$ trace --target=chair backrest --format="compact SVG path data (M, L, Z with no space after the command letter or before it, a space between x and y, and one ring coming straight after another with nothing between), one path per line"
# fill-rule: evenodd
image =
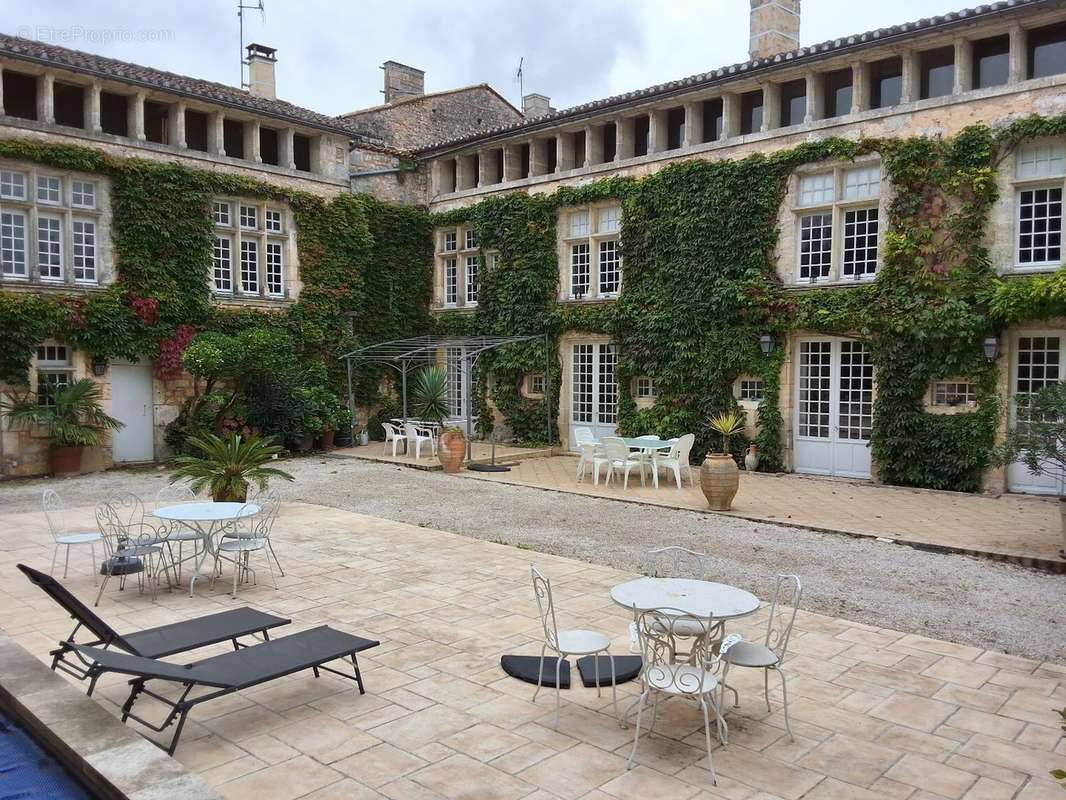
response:
M802 592L802 583L796 574L779 574L777 578L769 615L765 646L775 653L780 662L784 660L797 612Z
M638 612L634 606L635 623L643 661L642 681L646 687L652 685L660 689L668 687L682 694L695 695L707 693L714 687L697 673L676 669L676 653L690 647L688 663L700 666L708 672L717 672L721 663L708 636L692 637L692 629L714 630L715 622L713 617L696 616L675 608L660 608Z
M645 573L651 577L668 578L689 578L699 580L706 580L707 563L708 555L677 546L671 546L648 551L645 562Z
M97 504L96 509L96 520L108 557L113 556L124 547L149 544L156 537L156 531L144 521L144 506L139 497L131 493L118 493Z
M573 428L573 432L575 443L579 445L585 443L595 443L595 437L591 429L587 427L582 426Z
M274 524L279 513L281 501L280 494L275 490L268 490L259 493L254 499L254 503L246 503L245 508L255 505L260 510L254 515L241 518L247 520L249 533L245 534L258 539L269 539Z
M23 564L17 564L17 568L22 571L32 583L40 588L71 615L78 623L88 629L103 643L118 646L130 653L138 654L140 653L112 628L64 587L61 583L50 576Z
M539 614L546 642L553 649L558 649L558 630L557 626L550 580L539 571L535 566L531 565L531 574L535 596L537 601Z
M52 489L48 488L42 492L42 510L46 518L51 533L56 539L66 531L65 505L57 493Z
M385 441L387 442L400 437L397 427L390 422L382 421L381 424L385 434Z
M408 422L403 425L405 435L409 439L415 439L418 437L419 433L418 427L414 424L410 422Z
M675 445L676 451L676 456L682 465L689 463L690 454L695 442L695 435L690 433L684 435L678 439Z
M596 456L597 443L591 441L579 442L579 447L583 459L590 460Z
M190 502L196 501L196 495L191 488L188 483L182 483L170 484L168 483L159 489L156 495L156 508L171 505Z
M630 450L623 439L618 437L603 437L601 442L607 457L614 461L624 461L628 458Z

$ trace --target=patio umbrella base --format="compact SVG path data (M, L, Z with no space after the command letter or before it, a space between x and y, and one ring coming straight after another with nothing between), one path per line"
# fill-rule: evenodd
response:
M471 464L467 466L468 471L489 472L503 472L510 471L511 467L506 465L484 464Z
M538 684L538 671L541 659L537 656L503 655L500 664L504 671L510 676L534 685ZM546 654L544 660L544 666L542 678L540 685L544 687L555 688L556 664L557 658ZM560 689L570 689L570 664L565 659L560 666Z

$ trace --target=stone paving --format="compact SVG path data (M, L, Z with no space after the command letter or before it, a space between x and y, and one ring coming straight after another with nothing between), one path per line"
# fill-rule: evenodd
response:
M801 526L813 529L892 539L977 554L998 556L1066 571L1066 561L1057 554L1063 546L1059 509L1053 500L1010 493L996 497L885 486L852 481L744 472L730 515L763 522ZM577 458L568 455L524 460L505 473L461 473L467 477L707 512L707 504L698 486L698 468L693 468L694 487L685 482L679 492L672 477L661 471L659 489L653 487L650 477L643 488L635 471L626 490L618 480L606 486L602 476L597 487L589 476L579 483L575 477Z
M614 653L628 652L627 612L611 603L609 589L633 575L610 568L323 507L292 503L284 507L273 538L287 573L277 591L266 585L242 588L239 602L293 617L292 630L325 623L381 641L381 646L360 656L368 692L360 697L348 680L299 674L195 709L176 757L232 800L497 798L611 800L655 797L750 800L856 798L1060 800L1062 794L1047 773L1066 764L1066 747L1053 709L1066 705L1066 665L1029 660L801 611L788 661L794 743L784 733L779 693L771 692L773 712L766 712L758 673L733 671L743 705L729 711L730 743L715 750L718 786L708 781L698 707L673 700L661 708L655 737L642 742L637 769L624 771L633 736L612 718L609 695L578 687L564 693L561 725L554 731L552 692L531 703L532 688L503 675L498 665L501 653L539 653L537 613L528 577L531 559L553 579L561 625L603 630L614 637ZM72 627L62 611L14 570L17 561L47 567L51 543L39 514L0 515L0 626L40 659ZM121 630L161 624L236 606L222 581L211 591L162 593L156 602L132 590L108 589L98 611ZM94 596L87 555L74 552L68 586L85 600ZM123 681L107 678L95 696L113 712L125 695ZM765 621L760 613L729 628L757 638ZM765 598L772 575L752 575L748 589ZM620 686L620 701L630 701L635 684ZM76 512L89 525L90 509Z

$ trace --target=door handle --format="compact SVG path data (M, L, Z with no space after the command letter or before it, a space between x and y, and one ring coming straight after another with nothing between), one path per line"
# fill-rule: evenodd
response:
M146 416L147 414L147 406L146 404L142 404L142 416Z

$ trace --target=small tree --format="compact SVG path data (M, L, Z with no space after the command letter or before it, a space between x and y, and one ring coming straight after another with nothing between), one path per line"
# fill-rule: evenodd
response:
M1018 423L1008 435L1006 442L997 452L995 460L1002 465L1021 460L1035 475L1049 474L1066 475L1066 384L1056 382L1031 395L1017 395L1016 402Z
M413 412L418 419L436 422L440 424L448 417L450 409L448 402L448 377L445 369L438 366L429 366L420 370L415 380L412 392Z
M18 396L11 396L0 402L0 410L6 412L15 428L30 429L39 425L47 428L54 446L63 448L84 447L95 447L99 445L104 431L121 429L125 424L103 412L100 385L86 377L63 387L45 388L49 402L43 404L37 395L29 393Z

